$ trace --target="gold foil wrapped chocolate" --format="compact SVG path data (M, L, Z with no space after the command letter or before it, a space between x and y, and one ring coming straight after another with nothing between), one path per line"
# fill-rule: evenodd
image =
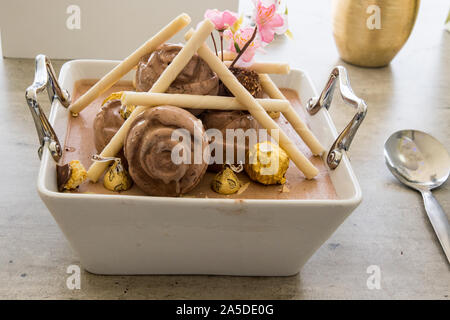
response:
M106 172L104 178L104 187L109 190L117 192L125 191L131 188L133 182L127 172L123 167L121 163L120 158L112 164Z
M120 112L119 112L122 118L126 120L129 117L136 107L136 106L131 105L129 106L122 105L120 108ZM113 93L110 95L103 101L102 106L106 104L108 102L114 100L121 100L123 93L122 91Z
M65 190L73 190L79 187L87 178L87 173L84 167L79 160L72 160L68 164L61 166L57 165L57 178L58 190L61 192Z
M123 92L121 91L119 92L115 92L111 94L102 102L102 106L108 102L108 101L115 100L121 100Z
M278 146L268 141L256 144L249 150L249 154L247 158L249 162L244 167L247 174L253 180L266 185L283 184L286 182L285 174L289 166L289 158L285 151Z
M233 170L229 166L225 166L223 170L216 175L213 180L211 186L214 191L220 194L229 195L238 192L241 187L241 183Z

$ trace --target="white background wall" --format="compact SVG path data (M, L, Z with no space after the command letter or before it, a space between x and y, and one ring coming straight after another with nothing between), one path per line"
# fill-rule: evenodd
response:
M147 0L0 0L0 28L2 33L3 55L9 57L33 58L40 53L44 53L52 58L61 58L122 59L146 40L152 36L175 17L184 11L192 17L191 26L195 27L202 19L207 8L229 9L237 12L239 0L165 0L161 1ZM69 18L69 26L74 24L66 10L72 5L80 7L80 29L69 29L66 22ZM173 42L182 41L183 32L174 37Z

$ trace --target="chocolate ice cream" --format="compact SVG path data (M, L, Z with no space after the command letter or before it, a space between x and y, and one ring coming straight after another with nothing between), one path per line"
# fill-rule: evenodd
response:
M217 95L219 90L219 80L217 76L196 53L186 66L174 81L166 92L173 93L203 95ZM164 44L160 48L149 55L143 56L138 64L135 80L136 91L141 92L148 92L166 68L173 60L182 48L180 45ZM192 114L199 114L203 110L192 110Z
M194 141L201 143L202 154L208 154L208 141L201 121L185 110L177 107L169 106L161 106L148 109L139 115L132 123L124 145L125 156L129 165L129 174L137 185L148 195L159 196L178 196L192 190L200 181L207 169L207 164L201 156L201 164L193 164L194 154ZM191 136L191 158L190 164L186 163L176 164L172 158L172 151L180 142L172 139L173 132L178 129L185 129Z
M227 158L226 149L226 129L242 129L244 132L249 129L254 129L258 134L258 129L260 129L258 122L248 112L242 111L207 111L202 116L203 122L206 129L217 129L221 131L224 140L217 143L223 144L224 163ZM244 145L239 145L237 140L234 147L234 164L237 164L237 153L238 149L246 148L244 154L247 154L250 142L247 138ZM210 171L218 172L222 169L222 164L212 164L208 167Z
M103 106L96 116L94 122L93 126L94 132L94 140L96 149L100 153L105 147L113 137L120 128L125 121L120 114L120 109L122 105L120 100L110 100Z

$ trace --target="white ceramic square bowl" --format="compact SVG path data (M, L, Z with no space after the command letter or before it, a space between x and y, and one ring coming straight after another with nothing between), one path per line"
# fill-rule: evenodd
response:
M39 194L79 257L82 265L87 271L98 274L117 274L126 275L149 274L193 274L259 276L286 276L296 274L312 255L332 234L361 201L362 197L360 188L346 155L336 170L329 172L339 200L255 200L203 199L113 195L57 193L55 163L46 147L43 154L38 181ZM61 86L72 93L75 81L82 79L99 79L116 65L118 61L86 60L75 60L64 64L59 77ZM272 77L278 86L296 90L302 102L317 94L309 77L302 70L292 70L289 75ZM313 116L308 116L311 128L323 145L329 148L338 134L327 111L323 109ZM69 113L56 99L51 109L50 120L62 142L65 138ZM125 78L131 80L131 73Z

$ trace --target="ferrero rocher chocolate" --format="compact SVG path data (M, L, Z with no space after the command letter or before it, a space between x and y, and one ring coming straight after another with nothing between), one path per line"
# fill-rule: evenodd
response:
M121 91L119 92L115 92L111 94L102 102L102 106L106 104L108 102L112 100L120 100L122 98L123 92Z
M57 165L57 178L58 190L61 192L65 190L73 190L77 188L85 181L87 177L87 173L84 167L79 160L74 160L62 166Z
M253 180L266 185L283 184L286 182L285 174L289 166L289 158L285 151L278 146L268 141L256 144L249 150L248 158L250 163L246 163L244 167L247 174Z
M212 182L211 186L214 191L220 194L229 195L238 192L241 187L241 184L238 178L234 172L229 166L225 166L225 168L215 176Z
M242 68L233 67L229 69L237 79L249 92L254 98L263 98L263 91L259 77L259 75L254 71ZM221 95L232 96L232 95L224 85L221 89Z
M104 187L109 190L117 192L125 191L131 188L133 182L127 172L123 167L119 161L115 161L109 168L106 172L104 178Z

